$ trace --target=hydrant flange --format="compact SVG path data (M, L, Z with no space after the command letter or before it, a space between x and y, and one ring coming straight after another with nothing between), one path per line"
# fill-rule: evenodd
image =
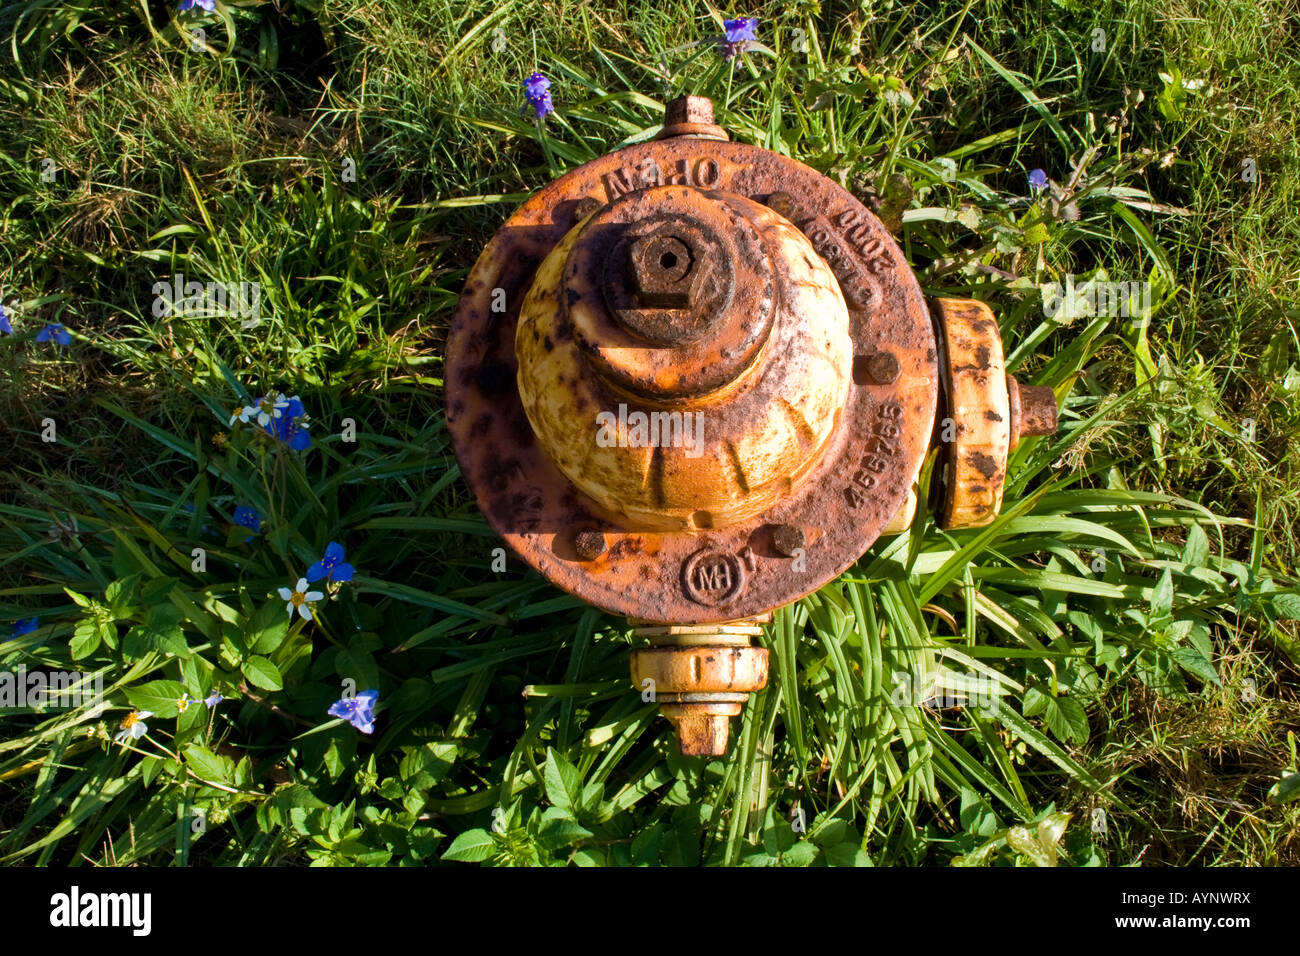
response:
M463 473L491 524L523 559L558 586L609 612L670 624L700 624L752 617L795 600L830 581L860 557L902 507L932 437L939 391L938 353L927 306L918 282L886 228L859 202L831 179L793 160L748 145L689 135L636 144L587 163L546 186L524 204L493 237L471 273L448 336L446 374L448 425ZM789 488L754 513L715 516L706 510L682 526L660 525L585 492L550 456L525 409L516 339L526 298L554 295L556 316L563 311L558 297L585 292L537 281L541 265L574 229L635 201L637 191L675 187L680 200L708 203L695 218L712 223L714 204L728 204L749 223L755 219L745 203L766 205L777 232L757 227L774 275L776 311L793 293L790 245L772 237L790 225L837 281L847 317L844 378L848 389L836 423L803 459L807 472L789 476ZM624 273L599 292L617 301L589 302L650 349L683 348L707 339L710 329L688 326L684 334L654 310L686 309L707 291L681 286L682 259L696 240L679 229L649 226L632 236L631 262L666 262L661 275ZM643 401L698 401L748 362L800 362L800 357L761 347L767 318L759 307L746 313L699 317L702 323L721 322L738 337L714 365L677 387L653 395L653 362L603 369L604 404L572 424L596 437L596 413ZM724 273L755 267L739 258L720 267ZM598 356L599 344L587 350L594 364L627 356ZM584 250L576 243L566 262L576 269ZM726 275L714 279L713 296L725 293ZM779 335L780 314L767 336ZM671 449L657 456L671 464Z

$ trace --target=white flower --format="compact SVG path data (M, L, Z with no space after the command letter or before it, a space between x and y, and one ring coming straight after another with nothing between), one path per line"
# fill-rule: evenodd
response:
M122 720L121 728L114 738L115 743L124 743L128 740L137 740L144 736L148 733L148 727L144 720L153 716L153 712L145 711L133 711Z
M292 618L295 608L304 620L312 620L311 605L323 599L324 593L317 591L307 591L308 583L306 578L299 578L293 590L284 586L278 589L279 596L286 601L286 610Z
M229 424L232 425L237 421L247 424L249 419L250 415L255 414L258 410L257 406L246 406L232 414Z
M232 425L237 421L247 424L252 416L256 416L256 423L264 428L281 417L284 410L290 407L290 400L281 393L274 393L259 399L252 405L245 406L233 414L228 424Z
M280 392L260 399L255 410L258 412L257 419L257 424L263 427L268 425L275 419L282 417L283 410L288 408L290 403Z

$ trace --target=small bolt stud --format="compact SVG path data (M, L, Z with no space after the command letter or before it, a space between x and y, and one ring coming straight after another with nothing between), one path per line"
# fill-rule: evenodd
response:
M579 558L584 561L593 561L607 550L607 546L604 533L597 530L589 529L582 531L575 535L574 546Z
M867 357L865 367L867 374L877 385L889 385L896 381L900 374L901 368L899 361L893 353L886 351L877 351Z
M794 525L784 523L773 530L773 546L778 553L785 557L793 557L798 550L805 548L805 535L802 529Z

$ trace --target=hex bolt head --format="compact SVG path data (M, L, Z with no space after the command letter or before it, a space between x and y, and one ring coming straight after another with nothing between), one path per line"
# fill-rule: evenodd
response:
M770 194L767 199L765 204L787 220L794 222L799 215L799 208L794 196L787 192L778 191Z
M714 123L714 110L710 98L692 95L686 95L672 100L666 105L664 126L669 126L688 123L710 125Z
M805 535L802 529L794 525L784 524L775 528L773 532L773 546L778 553L785 557L793 557L797 551L805 547Z
M886 351L878 351L868 356L865 363L865 368L869 377L878 385L889 385L896 381L901 371L901 367L898 359L893 353Z
M575 222L580 222L601 208L603 204L595 197L587 196L578 200L574 207L573 213Z
M594 560L606 551L607 547L604 532L592 529L587 529L577 533L574 538L574 547L580 559L584 561Z

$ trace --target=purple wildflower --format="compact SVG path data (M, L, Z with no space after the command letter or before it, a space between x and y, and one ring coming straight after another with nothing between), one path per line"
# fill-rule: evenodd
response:
M1048 179L1044 171L1040 168L1036 168L1029 173L1028 182L1031 189L1036 192L1046 188L1048 183Z
M368 690L358 694L352 698L343 698L331 705L328 711L328 715L345 719L362 733L371 734L374 729L374 717L373 708L379 694L378 690Z
M724 20L724 27L727 41L731 43L738 43L744 41L756 41L757 18L739 18L732 20Z
M181 0L179 7L179 12L186 12L198 7L210 13L215 11L215 0Z
M215 692L203 700L203 703L209 708L213 708L223 700L223 698L221 694Z
M13 331L9 314L2 304L0 307L0 333L13 335Z
M522 82L526 99L536 112L538 121L542 119L547 115L554 112L550 91L551 81L543 74L539 72L534 72Z
M321 560L309 567L306 573L306 579L310 582L315 582L326 576L332 581L344 582L352 580L355 568L342 560L345 556L344 548L336 542L330 542Z
M758 18L739 18L724 20L724 36L718 38L718 45L725 61L729 61L739 54L746 52L752 44L757 43L756 34Z

